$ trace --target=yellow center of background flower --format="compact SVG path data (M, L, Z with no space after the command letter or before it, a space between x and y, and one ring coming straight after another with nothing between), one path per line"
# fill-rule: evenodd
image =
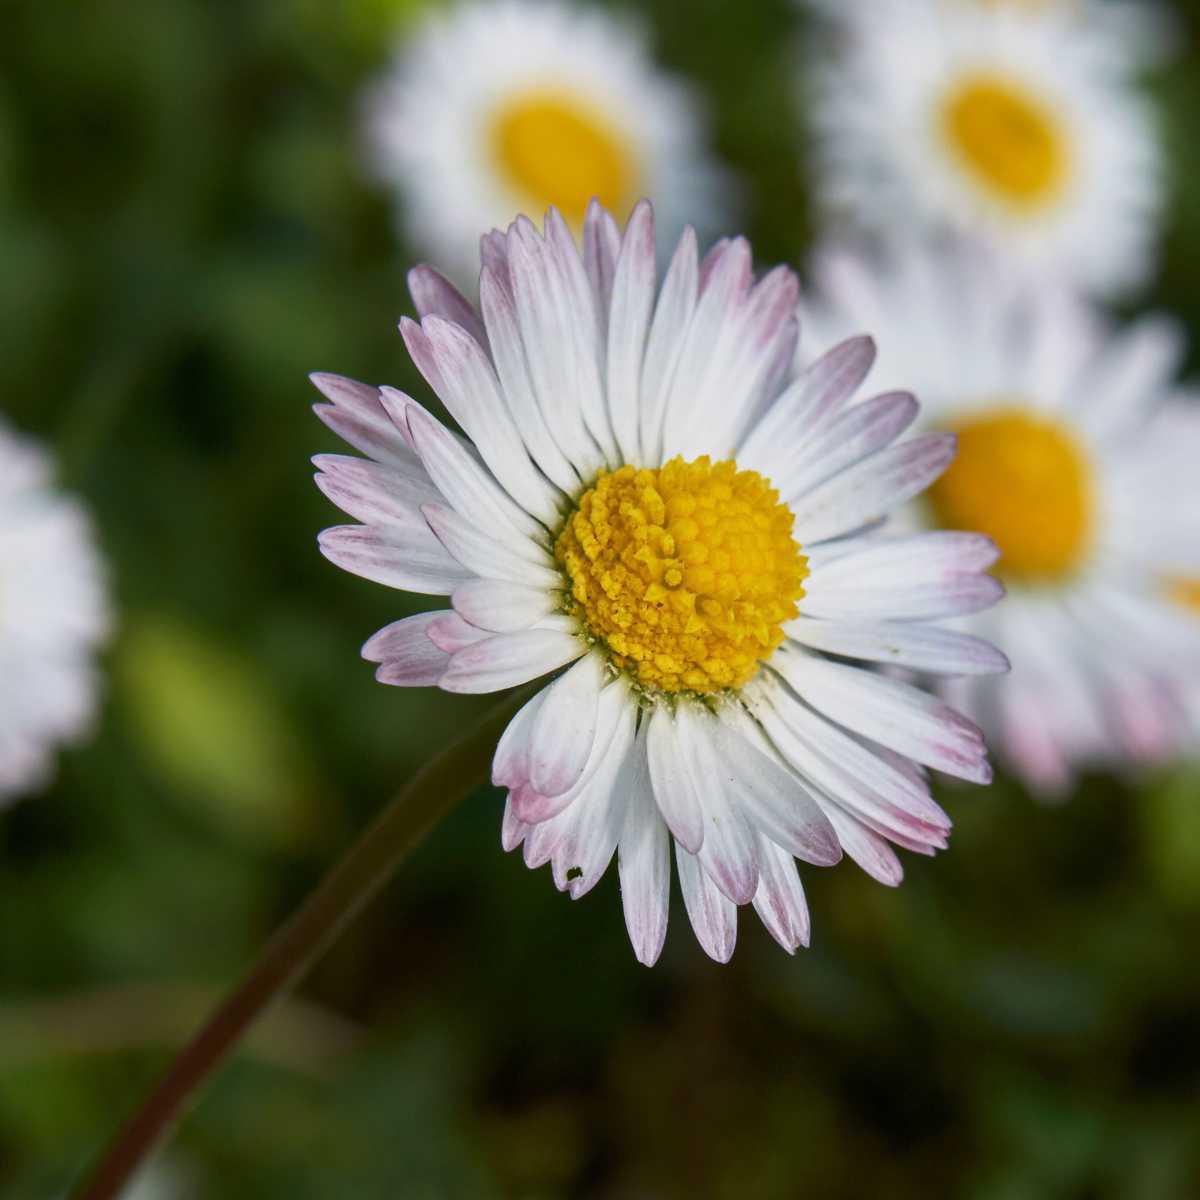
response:
M950 426L960 438L957 457L928 493L937 522L945 528L980 531L992 537L1001 549L1000 573L1027 583L1053 583L1071 574L1081 562L1090 541L1092 521L1092 491L1089 464L1074 439L1060 425L1018 407L993 409Z
M1169 584L1168 593L1172 600L1200 615L1200 578L1195 579L1182 579L1174 580Z
M556 542L555 553L570 581L570 602L591 633L607 648L615 665L647 688L669 692L690 691L710 693L743 685L783 640L782 623L796 616L808 564L792 535L793 515L765 478L728 460L713 464L707 455L689 463L677 457L658 469L623 468L601 475L581 499Z
M1058 117L1043 100L1027 91L1020 83L998 75L976 74L958 82L945 99L942 115L945 136L956 155L977 182L1012 207L1024 210L1040 208L1054 199L1066 181L1069 167L1069 149Z
M568 222L581 227L590 200L594 197L614 213L628 212L639 190L639 172L633 151L621 133L600 113L581 100L564 93L534 89L512 98L496 114L492 128L492 145L499 168L515 191L524 195L529 205L539 211L554 204Z

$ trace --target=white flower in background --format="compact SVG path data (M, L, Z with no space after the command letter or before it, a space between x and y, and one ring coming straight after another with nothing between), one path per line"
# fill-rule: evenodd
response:
M1110 294L1142 282L1152 270L1163 185L1162 159L1155 122L1133 76L1150 55L1145 43L1128 35L1132 20L1125 6L995 0L875 0L841 7L852 15L835 24L839 51L813 55L810 91L803 97L817 134L817 179L829 215L867 233L889 236L896 230L950 230L986 238L1003 254L1025 264L1036 277L1061 277L1089 291Z
M661 225L674 237L688 218L704 229L720 226L725 185L708 157L696 100L685 86L656 68L638 26L612 13L548 0L489 0L456 4L430 13L424 25L398 46L392 65L368 97L368 132L374 172L398 192L403 223L412 243L442 262L460 282L473 281L478 269L478 231L506 223L514 212L540 213L555 205L577 235L592 197L624 219L640 195L653 196Z
M734 950L737 905L750 902L786 950L808 942L808 913L793 858L828 866L846 852L879 881L897 884L902 870L889 842L927 855L944 846L950 821L930 797L924 766L982 783L991 777L977 728L924 691L853 664L885 661L953 675L1005 670L1004 658L988 644L930 623L991 605L1002 589L984 572L996 550L980 535L857 536L936 479L954 455L954 435L939 433L897 442L918 411L907 392L851 402L875 357L869 338L850 339L795 377L797 278L781 267L755 281L746 240L721 240L701 262L692 230L686 230L659 287L652 212L640 203L622 237L606 211L590 209L581 255L562 216L551 210L542 236L526 218L484 238L480 316L439 274L423 266L409 280L422 320L401 323L411 357L470 441L457 436L408 395L322 374L313 380L331 403L316 409L328 425L369 458L318 456L318 485L359 524L324 531L322 552L347 570L400 589L450 597L453 608L406 618L378 632L363 648L382 682L463 692L494 692L562 671L514 717L495 754L493 780L509 789L502 840L532 867L551 862L556 885L577 898L593 887L617 853L626 923L639 960L654 963L666 933L672 839L687 912L705 951L723 962Z
M1200 396L1190 394L1165 407L1153 423L1154 456L1148 469L1153 486L1171 495L1174 509L1190 518L1193 541L1200 541L1200 440ZM1178 697L1185 713L1182 752L1194 759L1200 752L1200 656L1179 655L1175 677ZM1176 569L1163 582L1167 596L1193 624L1196 636L1200 638L1200 551L1194 550L1182 571Z
M87 518L78 504L52 488L52 465L45 452L0 423L0 563L0 656L0 804L44 783L50 774L55 747L76 739L87 731L94 711L98 685L93 658L109 627L102 571Z
M1200 492L1180 486L1185 470L1196 473L1197 441L1172 465L1151 419L1172 396L1172 379L1183 347L1174 322L1149 316L1118 333L1095 308L1065 289L1032 284L983 251L911 243L881 260L840 249L819 258L805 317L820 339L870 327L879 341L882 382L910 381L922 397L925 426L958 433L958 458L910 514L918 526L979 529L993 537L1002 551L997 570L1010 593L1004 605L961 625L1005 648L1015 667L1006 679L952 687L951 693L1035 787L1052 793L1070 786L1073 766L1158 758L1173 751L1181 730L1170 678L1196 659L1199 633L1169 597L1166 582L1200 576Z

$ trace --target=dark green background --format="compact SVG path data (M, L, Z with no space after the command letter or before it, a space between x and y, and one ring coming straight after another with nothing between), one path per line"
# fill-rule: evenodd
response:
M99 0L86 4L0 1L0 409L60 452L65 481L94 507L120 611L103 722L90 746L63 758L57 785L0 817L0 1196L23 1200L60 1191L151 1081L180 1037L389 795L488 701L379 687L357 653L365 637L415 604L336 570L316 554L315 532L340 519L310 483L309 454L339 447L309 412L308 370L328 369L425 393L393 327L408 305L402 278L417 252L395 243L388 200L361 181L355 137L356 89L383 58L389 22L413 15L396 0ZM746 1197L1186 1198L1200 1195L1200 803L1194 771L1132 782L1091 779L1066 807L1043 807L1003 779L992 790L945 789L957 827L949 854L911 862L903 889L884 890L851 867L805 873L814 916L815 948L789 960L747 916L733 965L717 968L698 950L676 898L665 955L653 973L636 965L626 941L613 873L578 905L498 848L499 796L478 794L432 837L392 887L206 1095L169 1154L197 1196L229 1198ZM747 228L763 261L802 261L813 232L792 88L799 18L786 1L658 0L647 9L661 56L709 95L718 149L742 176ZM1172 200L1164 270L1153 297L1200 329L1200 50L1183 36L1177 58L1153 78L1170 148Z

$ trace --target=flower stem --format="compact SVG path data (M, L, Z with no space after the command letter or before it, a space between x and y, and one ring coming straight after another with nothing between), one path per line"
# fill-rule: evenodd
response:
M451 809L488 778L491 756L500 734L525 696L522 692L493 709L469 734L427 763L377 818L268 943L237 986L177 1057L146 1101L119 1132L94 1169L72 1194L74 1200L113 1200L145 1160L167 1136L196 1092L227 1058L263 1010L300 980L408 855Z

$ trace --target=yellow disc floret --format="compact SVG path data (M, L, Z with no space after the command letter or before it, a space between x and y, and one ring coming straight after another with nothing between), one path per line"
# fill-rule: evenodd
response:
M563 92L533 88L513 97L496 112L490 132L495 161L503 174L528 205L539 210L554 204L570 224L581 226L590 200L595 197L608 209L622 212L631 206L640 188L638 164L628 140L601 114L585 102Z
M792 535L793 516L766 479L727 460L713 464L707 456L686 463L679 457L654 470L627 466L601 475L580 500L557 540L554 551L570 582L568 603L618 667L650 691L710 693L742 686L783 640L782 623L796 616L808 564Z
M941 111L943 134L952 152L976 182L995 198L1013 208L1027 211L1045 206L1058 196L1069 174L1070 156L1066 133L1059 118L1046 101L1031 92L1021 83L1001 75L980 73L961 79L946 96Z
M1091 474L1087 459L1071 434L1056 422L1017 406L989 410L951 426L959 437L957 458L927 493L938 523L945 528L986 532L1001 549L1000 573L1027 583L1054 583L1070 575L1079 566L1091 542L1093 506Z

